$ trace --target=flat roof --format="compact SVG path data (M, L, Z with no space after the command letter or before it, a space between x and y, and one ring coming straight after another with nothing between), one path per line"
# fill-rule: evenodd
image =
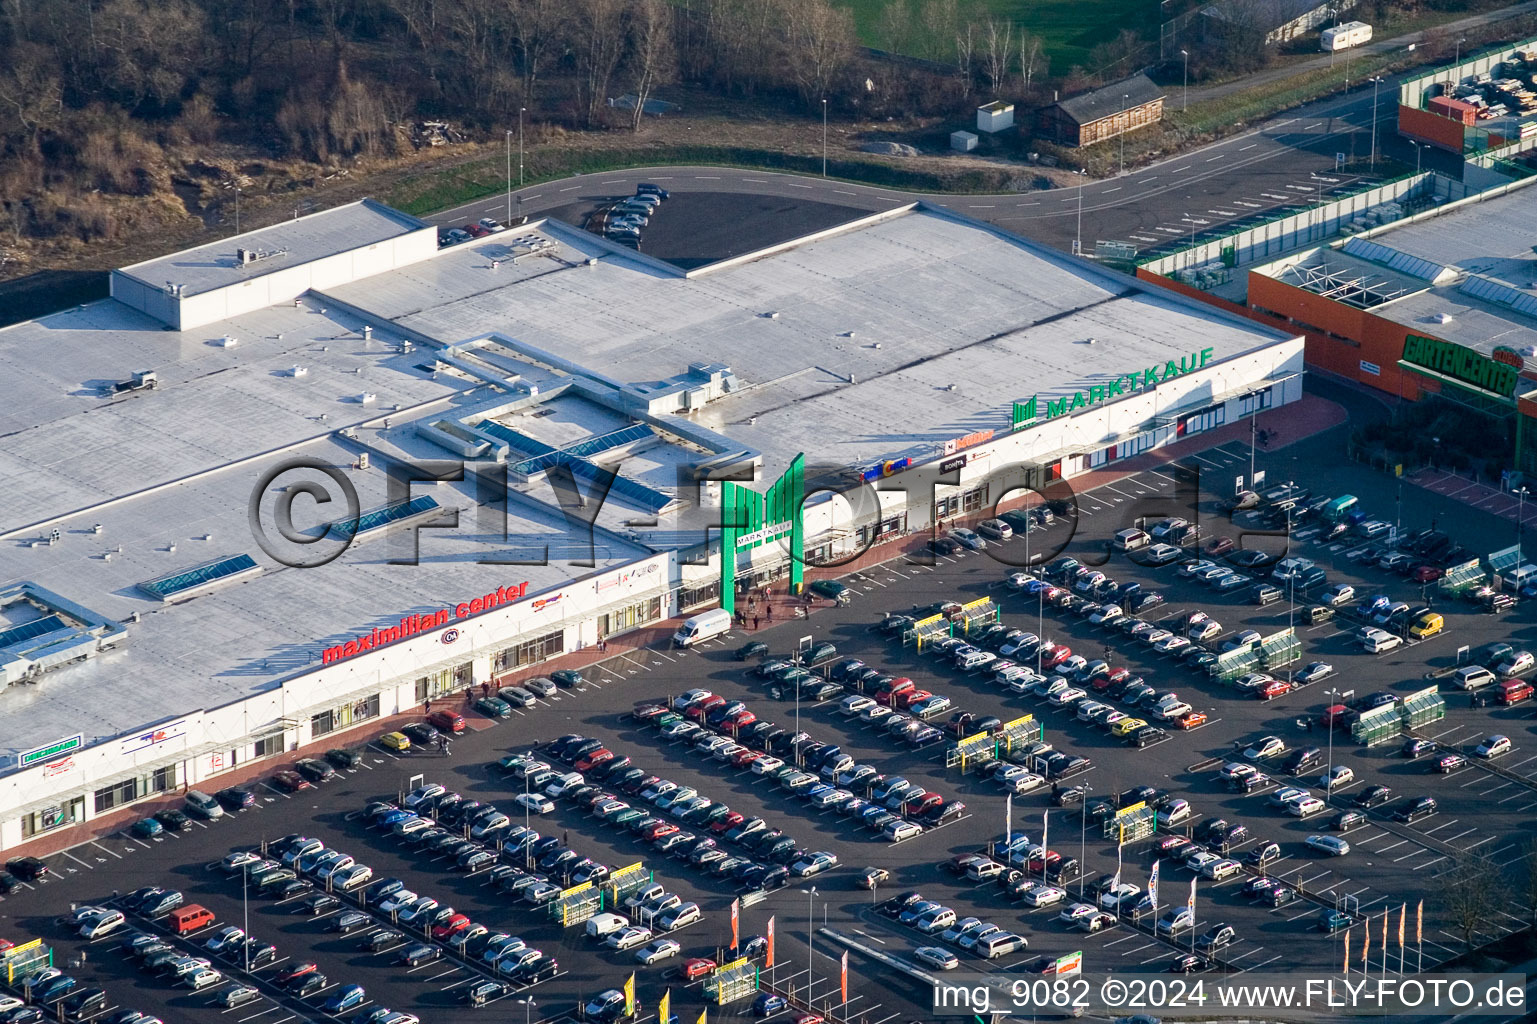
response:
M262 475L296 458L347 468L365 511L387 504L382 464L393 457L445 458L431 431L488 416L538 445L560 448L629 427L633 418L601 399L615 388L625 400L648 400L629 386L693 380L691 363L732 370L724 395L656 437L637 430L619 468L627 481L675 495L682 469L714 454L760 454L769 479L801 452L821 468L932 454L945 439L1008 423L1011 402L1213 348L1216 362L1275 344L1287 336L945 212L914 208L881 214L818 238L715 265L690 276L556 221L525 227L555 243L533 254L492 238L444 249L428 260L195 330L178 333L112 299L0 330L0 369L11 383L0 417L1 522L0 581L28 580L128 627L126 645L0 693L0 754L73 730L107 738L173 715L227 703L318 667L322 648L378 624L486 591L485 583L529 579L531 595L699 538L708 513L664 514L656 529L636 530L637 506L607 500L600 512L595 565L587 566L547 483L532 477L509 509L508 539L481 532L471 480L413 489L463 513L456 531L424 531L419 566L390 565L400 553L387 533L360 542L322 569L283 568L259 547L246 510ZM117 394L110 387L147 368L159 375L157 388ZM526 558L550 545L549 564L487 568L480 559ZM204 568L230 559L223 583L203 587ZM363 451L378 456L367 471L355 467ZM185 600L161 597L186 582Z
M330 436L176 486L62 519L56 545L8 545L0 550L0 579L26 579L127 625L127 642L115 650L42 676L39 685L0 690L0 754L15 754L43 740L76 732L102 739L197 709L213 708L279 685L281 680L320 667L322 649L414 613L426 613L511 583L528 580L530 597L649 554L650 550L599 532L592 567L577 565L589 553L555 510L516 502L508 509L508 540L478 532L473 481L413 489L460 513L459 529L420 531L420 560L414 565L389 564L411 554L406 530L359 539L338 560L318 568L284 568L261 552L247 518L247 501L263 473L297 456L343 466L357 458L357 448ZM239 553L250 554L262 571L174 603L157 600L138 587L143 582ZM384 470L351 473L364 510L387 503ZM481 559L529 559L548 545L550 562L543 565L482 564ZM320 523L295 502L295 526L306 530Z
M432 227L428 223L374 201L365 199L122 268L119 272L158 290L169 283L183 286L182 295L191 296ZM287 250L285 255L274 255L243 266L236 250L242 248L272 253Z
M855 228L683 278L649 272L622 256L582 266L573 258L598 244L559 224L544 227L563 241L556 251L571 267L528 259L513 273L489 270L473 245L333 290L338 299L386 315L398 326L452 345L489 329L573 362L604 378L625 383L658 381L697 361L726 364L746 387L710 404L690 419L763 452L766 466L783 466L800 451L840 466L914 453L987 426L1007 427L1013 399L1064 389L1100 376L1213 347L1217 361L1272 344L1283 336L1257 324L943 212L920 208L884 214Z

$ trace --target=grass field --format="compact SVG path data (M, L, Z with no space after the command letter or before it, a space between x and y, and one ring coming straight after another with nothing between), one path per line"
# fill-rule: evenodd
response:
M1087 67L1089 51L1096 45L1110 40L1122 29L1131 29L1145 38L1156 40L1159 8L1157 0L1051 0L978 0L977 8L1012 20L1016 25L1044 39L1051 64L1051 75L1064 75L1074 66ZM834 0L853 12L861 40L867 45L879 47L879 23L886 0ZM920 6L920 0L908 0L910 12Z

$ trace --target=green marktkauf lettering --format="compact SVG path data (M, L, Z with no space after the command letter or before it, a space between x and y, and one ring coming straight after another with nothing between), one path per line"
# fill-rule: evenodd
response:
M1156 385L1205 367L1212 358L1213 349L1207 348L1176 361L1168 360L1161 368L1155 365L1129 374L1122 374L1106 384L1094 385L1066 396L1046 399L1044 418L1040 414L1041 403L1038 396L1015 404L1014 423L1016 427L1041 418L1049 419L1068 414Z

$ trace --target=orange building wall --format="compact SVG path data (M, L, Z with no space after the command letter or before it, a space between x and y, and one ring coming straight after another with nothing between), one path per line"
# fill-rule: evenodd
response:
M1460 155L1463 151L1465 127L1459 122L1426 110L1400 105L1398 116L1398 133Z

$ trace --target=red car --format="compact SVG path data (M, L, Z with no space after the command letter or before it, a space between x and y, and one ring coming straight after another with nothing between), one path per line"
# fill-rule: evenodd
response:
M1415 570L1414 577L1415 582L1423 584L1438 581L1444 574L1444 569L1430 565L1422 565Z
M427 717L427 722L440 732L458 734L465 731L466 725L464 718L456 712L441 709L431 713Z
M311 784L295 771L289 770L283 770L274 774L272 781L280 788L289 793L293 793L312 788Z
M1225 536L1215 538L1207 544L1203 550L1205 555L1212 557L1224 555L1233 550L1235 546L1233 539Z
M485 237L492 233L489 230L477 223L471 223L463 226L462 230L468 233L475 238Z
M285 985L292 980L317 971L319 967L314 963L304 962L283 970L276 975L275 980L279 985Z
M732 756L732 764L736 767L748 767L763 757L764 755L756 751L745 749Z
M598 748L575 762L573 768L580 772L586 772L600 764L613 759L615 755L606 748Z
M458 932L469 927L472 923L468 916L462 913L457 913L431 928L434 939L440 941L446 940Z
M1190 711L1176 719L1173 723L1182 729L1188 730L1207 723L1207 714L1197 711Z
M657 822L642 831L641 836L644 840L653 842L680 831L679 827L666 822Z
M754 724L757 720L756 715L752 712L744 709L729 716L722 722L722 728L735 732Z
M684 715L697 722L702 722L711 710L727 703L726 698L718 695L713 695L685 709Z
M920 701L927 700L933 696L932 692L922 689L914 688L895 695L892 702L892 707L905 709Z
M731 812L710 825L710 830L717 834L723 834L743 823L746 819L741 813Z
M1273 680L1262 687L1256 694L1259 699L1269 701L1284 695L1290 691L1292 685L1284 680Z
M691 958L684 961L680 969L680 973L684 980L691 981L704 977L714 970L717 965L714 960L707 958Z
M1054 668L1072 656L1072 650L1064 645L1059 645L1046 650L1041 656L1041 664L1044 669Z

